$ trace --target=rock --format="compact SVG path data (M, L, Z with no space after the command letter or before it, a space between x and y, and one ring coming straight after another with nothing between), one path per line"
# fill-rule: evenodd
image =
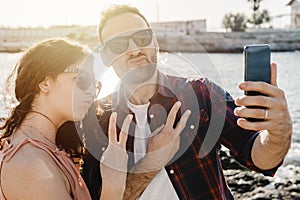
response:
M220 154L225 176L228 184L236 200L242 199L241 200L282 200L300 200L300 166L296 166L290 165L280 167L274 177L267 177L261 174L247 169L243 167L239 164L230 156L228 151L221 151Z

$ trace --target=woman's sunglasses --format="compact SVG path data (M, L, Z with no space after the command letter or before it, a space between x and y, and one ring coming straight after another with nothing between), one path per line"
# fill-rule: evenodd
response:
M64 70L64 73L77 73L76 82L76 86L80 89L84 91L85 91L93 84L95 84L95 80L94 79L88 72L84 71L83 70L79 72L79 68L68 68Z
M152 41L152 39L153 33L151 29L143 29L145 30L140 30L130 35L113 38L114 39L109 40L103 44L102 49L104 51L110 50L112 53L117 54L121 54L127 51L127 50L129 46L129 39L133 40L135 44L139 47L145 47L149 45Z

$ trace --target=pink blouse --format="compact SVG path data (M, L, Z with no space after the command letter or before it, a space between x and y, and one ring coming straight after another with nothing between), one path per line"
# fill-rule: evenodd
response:
M3 147L3 148L0 152L0 178L1 174L3 162L8 162L17 152L24 144L31 143L35 147L41 149L50 155L51 157L64 174L68 180L71 188L71 195L74 200L91 200L91 198L87 187L83 179L80 174L75 165L70 158L70 155L63 150L55 149L51 146L43 142L36 140L30 139L26 139L18 144L19 145L14 146L6 142ZM0 200L6 200L1 187L0 188Z

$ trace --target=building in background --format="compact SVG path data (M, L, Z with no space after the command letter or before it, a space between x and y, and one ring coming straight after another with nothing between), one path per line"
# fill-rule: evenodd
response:
M178 21L158 22L155 22L151 23L151 26L154 27L164 28L169 29L173 31L181 32L188 35L189 34L195 34L203 32L206 32L206 19L199 19L201 20L196 20Z
M0 27L0 52L17 52L26 48L34 43L47 38L56 37L63 37L72 39L80 41L84 43L93 47L98 43L97 30L97 26L79 26L73 25L75 26L55 26L44 28L45 27L28 28L30 27L24 28L23 27L17 28L10 28Z
M298 0L291 0L287 5L287 6L291 6L291 28L300 28L300 1Z

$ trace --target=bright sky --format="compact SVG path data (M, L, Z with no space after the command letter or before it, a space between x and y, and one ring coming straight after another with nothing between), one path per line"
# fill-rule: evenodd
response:
M251 4L246 0L160 0L0 0L0 26L11 26L15 27L20 26L40 26L63 25L70 25L74 24L81 25L97 25L100 18L100 11L112 3L126 3L136 7L143 13L150 22L159 21L187 20L192 19L207 19L207 29L216 29L221 28L222 19L225 14L230 12L237 13L243 13L250 16L251 10ZM288 0L265 0L261 2L261 9L268 9L271 15L272 16L290 13L290 7L285 5L290 1Z

